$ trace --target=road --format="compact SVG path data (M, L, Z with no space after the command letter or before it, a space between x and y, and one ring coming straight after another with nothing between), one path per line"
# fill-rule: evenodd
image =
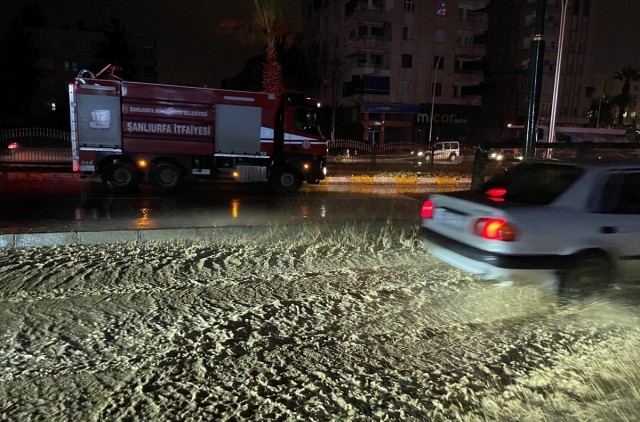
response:
M428 187L338 186L306 186L295 196L279 199L260 186L198 183L179 195L163 198L144 185L134 196L110 195L93 181L0 183L2 231L119 230L149 232L148 228L191 227L233 227L208 238L0 249L0 419L5 420L311 420L496 420L595 420L628 421L640 414L638 347L640 343L638 292L613 292L611 297L561 303L534 285L497 286L438 262L415 242L417 212Z
M325 185L305 185L295 196L279 197L260 184L238 184L219 182L197 182L186 187L182 193L174 195L158 195L149 185L142 185L138 193L127 195L110 194L97 181L77 178L72 180L22 181L0 181L0 220L2 233L31 233L77 231L94 231L268 225L279 224L291 224L314 220L330 222L351 221L374 221L415 219L419 211L420 201L432 187L423 186Z

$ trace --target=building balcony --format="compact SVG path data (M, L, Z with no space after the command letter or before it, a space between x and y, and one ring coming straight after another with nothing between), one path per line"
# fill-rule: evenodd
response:
M488 29L488 22L480 20L470 20L462 20L458 21L458 29L462 31L466 31L475 34L480 34L484 32Z
M484 72L481 70L464 70L456 69L454 72L454 81L463 83L467 84L472 83L478 84L484 81Z
M388 75L390 68L389 64L381 63L363 63L357 62L359 63L352 63L347 65L345 70L351 70L358 69L358 73L365 74L371 73L372 74L383 74Z
M350 47L356 50L362 49L371 50L382 50L387 51L391 40L388 36L370 36L366 37L361 37L345 41L345 47Z
M486 57L486 46L482 44L474 44L470 46L465 46L457 45L455 50L456 56L467 57Z
M482 96L478 95L462 95L451 98L448 103L454 105L480 106L482 106Z

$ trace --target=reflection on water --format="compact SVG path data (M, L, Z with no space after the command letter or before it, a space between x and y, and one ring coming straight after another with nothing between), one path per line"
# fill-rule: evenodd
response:
M319 185L305 185L304 189L311 191L322 192L345 192L363 194L388 194L395 193L399 194L416 193L423 193L425 194L437 192L448 192L469 189L468 184L446 184L436 185L414 184L337 184L330 185L328 184L321 184Z
M140 212L141 214L135 221L135 227L140 229L144 229L153 228L155 225L153 221L149 216L151 209L149 208L140 208Z
M231 204L231 214L232 218L237 219L239 215L240 204L240 200L236 198L237 199L232 199Z

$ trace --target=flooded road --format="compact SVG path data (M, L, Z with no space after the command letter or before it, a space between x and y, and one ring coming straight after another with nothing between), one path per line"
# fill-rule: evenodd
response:
M149 185L143 185L138 192L129 195L113 194L105 190L100 183L90 180L77 179L72 181L0 181L0 232L5 233L32 233L43 232L178 228L285 224L293 224L311 220L332 222L404 220L417 218L421 201L433 187L418 185L305 185L295 196L279 197L261 184L197 183L188 186L179 194L167 196L158 195Z

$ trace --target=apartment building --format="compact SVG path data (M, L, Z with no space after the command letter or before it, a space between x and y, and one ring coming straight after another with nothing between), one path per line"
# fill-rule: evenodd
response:
M488 27L487 0L302 0L303 20L304 29L315 36L309 56L312 65L319 70L323 84L314 94L332 109L332 127L338 131L333 136L359 138L374 143L405 141L426 143L440 139L463 138L470 136L472 128L480 126L482 99L482 87L484 80L483 63L486 53L486 32Z
M87 69L95 73L101 69L96 69L97 64L96 53L107 41L105 31L87 29L80 23L76 28L67 27L61 28L33 27L28 28L31 44L38 48L39 56L35 66L38 72L38 91L31 101L31 116L44 124L56 123L62 119L68 119L67 113L68 105L68 85L81 70ZM155 45L154 39L149 37L130 37L128 41L133 63L136 67L136 80L147 82L157 82L157 71Z
M595 83L593 56L594 47L593 28L597 23L590 0L547 0L543 33L545 45L539 107L539 118L544 121L549 121L552 110L554 89L557 89L556 118L557 123L577 126L589 124L593 100L602 93ZM526 123L529 103L529 88L531 76L531 49L536 17L536 0L515 1L511 0L491 0L487 48L486 75L483 99L483 125L499 130L510 123L521 125ZM562 43L562 56L558 64L563 4L565 4L565 18L564 39ZM557 87L555 78L559 69Z
M508 124L525 124L529 109L532 41L535 25L537 0L302 0L304 28L315 36L314 48L309 56L313 67L319 68L323 83L316 95L331 106L338 137L344 136L378 142L407 140L425 142L451 138L509 137ZM602 99L605 103L620 93L623 82L615 80L614 73L626 66L639 66L638 62L612 64L605 72L601 62L608 48L625 48L621 46L602 46L604 20L610 15L609 4L601 0L547 0L544 22L545 45L538 115L541 121L549 121L556 91L556 124L583 126L596 124L598 105ZM635 124L639 83L632 81L630 105L625 116L625 124ZM561 60L558 56L564 8L564 25ZM607 121L616 121L617 108L614 104L611 119L605 115Z

